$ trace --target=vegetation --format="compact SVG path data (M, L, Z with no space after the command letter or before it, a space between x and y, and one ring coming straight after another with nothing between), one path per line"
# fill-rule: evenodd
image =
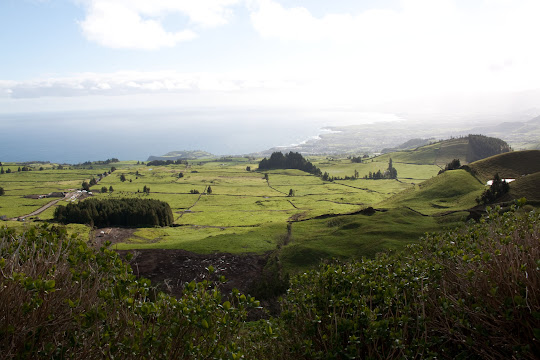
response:
M365 179L375 180L384 179L396 179L397 177L397 171L393 166L392 159L390 158L389 160L388 167L386 171L382 172L379 169L377 172L373 172L372 174L371 170L368 175L365 175ZM359 173L355 172L355 176Z
M104 247L94 251L83 241L68 236L63 228L46 226L28 229L23 236L11 230L0 230L0 313L5 314L0 320L0 349L5 359L24 358L184 358L188 359L211 358L305 359L326 358L511 358L534 359L540 351L540 294L537 290L540 286L540 213L513 209L504 212L496 207L481 222L441 234L429 235L400 252L384 253L371 260L326 263L291 278L290 288L282 301L282 315L257 322L245 323L247 307L260 305L254 298L233 291L226 300L211 281L187 284L183 295L177 299L154 291L147 280L137 279L114 252ZM258 291L262 294L289 282L272 271ZM273 257L268 270L277 265L278 260Z
M236 345L247 308L259 305L253 298L234 292L225 299L212 281L186 284L183 296L177 299L155 291L148 280L136 278L129 267L123 263L115 252L104 247L95 250L76 237L69 237L63 228L45 225L18 234L12 230L0 229L0 350L3 359L101 359L105 358L128 359L164 359L241 358L242 350Z
M137 227L140 226L168 226L172 224L174 220L170 206L166 203L158 200L150 199L112 199L103 199L105 200L91 199L77 203L70 203L66 206L60 206L56 208L54 215L55 220L64 224L71 223L89 224L93 226L103 227L112 225Z
M0 187L0 196L4 195L5 193L5 191L3 187Z
M540 351L540 329L537 315L540 310L540 272L538 266L540 259L540 217L538 213L522 213L508 212L501 215L497 209L490 212L487 221L440 235L430 235L399 253L379 255L376 259L349 263L330 263L293 278L290 289L283 303L283 335L274 346L281 346L281 351L292 349L288 358L521 358L534 359Z
M154 160L147 162L146 166L157 166L176 165L184 164L186 165L188 164L187 160L183 160L177 159L179 160Z
M509 192L510 188L509 184L505 180L500 178L499 173L495 174L495 175L490 188L485 191L478 199L477 197L477 202L485 205L493 203L498 199L504 195Z
M459 159L454 159L446 165L444 169L441 169L441 171L439 171L439 174L443 173L443 172L451 170L455 170L461 168L461 163Z
M482 135L468 135L469 143L469 148L467 158L467 162L474 162L474 161L486 158L503 153L509 152L513 149L504 141L500 139L486 136Z
M494 156L469 164L470 169L484 182L492 179L493 174L498 173L502 178L509 179L517 179L525 175L540 172L540 150L529 150L527 151L520 151L510 152Z
M294 152L290 152L284 155L280 152L273 152L269 159L265 158L259 162L259 170L282 169L298 169L317 176L322 176L321 170L305 159L300 153Z

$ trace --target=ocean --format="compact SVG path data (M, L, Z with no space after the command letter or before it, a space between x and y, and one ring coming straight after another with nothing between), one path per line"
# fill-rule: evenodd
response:
M334 125L349 125L369 122L397 120L395 115L359 113L347 111L324 111L318 112L289 109L264 109L199 108L179 110L111 111L5 114L0 115L1 136L0 141L0 162L47 161L73 164L89 161L103 160L114 157L123 160L145 160L151 155L159 156L171 151L190 150L202 150L218 155L241 155L262 151L274 147L298 144L314 138L327 131L326 127Z

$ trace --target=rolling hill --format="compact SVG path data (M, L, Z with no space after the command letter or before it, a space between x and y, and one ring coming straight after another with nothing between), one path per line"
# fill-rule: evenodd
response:
M506 153L494 156L468 164L471 169L479 179L485 182L493 178L493 177L498 172L501 178L508 178L517 179L528 174L533 174L540 171L540 150L526 150Z
M470 135L465 137L449 139L419 147L412 150L400 151L382 155L379 159L391 158L396 162L419 164L431 164L443 167L454 159L460 159L462 164L468 163L491 156L510 151L509 145L502 140L481 135Z

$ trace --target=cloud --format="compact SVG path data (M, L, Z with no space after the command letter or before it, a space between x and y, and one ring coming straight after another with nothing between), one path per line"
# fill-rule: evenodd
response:
M533 0L501 0L460 2L452 0L401 0L398 7L385 9L377 8L355 13L327 13L321 16L314 16L306 7L288 7L275 0L252 0L250 4L250 19L254 28L263 38L310 46L312 61L306 62L305 70L329 75L324 79L329 87L353 90L362 82L371 88L364 91L381 95L432 93L433 89L451 91L516 90L540 87L540 73L535 65L540 62L540 48L534 46L538 32L536 17L540 12L540 2Z
M199 0L195 1L187 0L85 0L86 16L80 24L82 30L87 39L106 47L152 50L167 47L173 47L182 42L192 40L198 36L197 31L201 29L216 27L226 24L232 15L231 7L237 4L240 0ZM189 20L185 29L178 31L168 31L164 26L163 21L166 16L171 14L179 14L185 16Z
M39 79L24 81L0 81L0 95L13 99L56 97L109 96L147 94L182 93L237 92L266 89L285 89L297 86L294 81L279 81L271 77L254 77L248 74L181 73L173 71L151 72L130 72L126 71L106 74L90 73L79 74L71 77L64 77Z

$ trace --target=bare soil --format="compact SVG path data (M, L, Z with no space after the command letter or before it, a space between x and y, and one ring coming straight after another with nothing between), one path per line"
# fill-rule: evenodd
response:
M241 293L248 294L251 288L264 277L263 271L268 259L268 255L245 254L239 255L226 253L204 254L199 254L179 249L139 249L135 250L116 250L124 260L127 253L132 253L134 258L129 262L135 275L149 279L160 290L177 297L181 296L186 283L193 281L211 280L217 282L219 288L224 295L229 295L234 288L238 289ZM125 241L133 235L136 229L110 227L95 230L95 246L101 246L108 240L113 244ZM259 314L250 314L250 318L259 318L263 315L261 311ZM227 281L223 283L218 281L222 275ZM211 265L214 269L214 273L210 274L208 269Z

